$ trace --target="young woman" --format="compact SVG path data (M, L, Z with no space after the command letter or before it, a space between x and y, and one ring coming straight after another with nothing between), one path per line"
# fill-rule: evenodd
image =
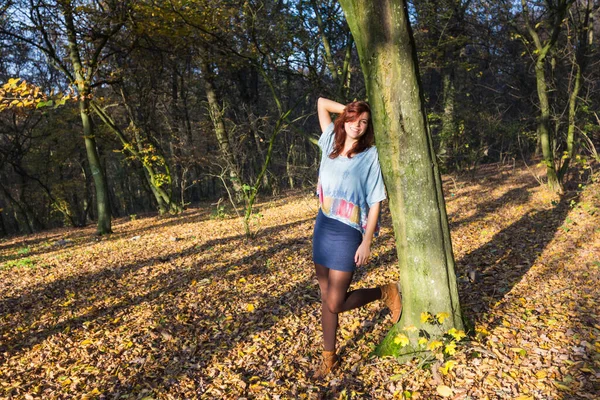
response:
M376 288L348 291L356 267L364 266L369 260L371 243L378 226L380 202L386 198L377 152L374 146L374 135L369 104L359 101L345 105L323 98L318 99L318 115L322 133L319 142L322 153L319 175L318 191L320 206L314 229L313 244L313 259L321 293L322 307L322 326L324 343L323 358L314 375L314 379L322 379L340 363L336 351L336 337L339 313L357 308L379 299L383 300L392 313L393 323L398 321L402 308L400 295L395 283ZM333 124L330 113L340 114Z

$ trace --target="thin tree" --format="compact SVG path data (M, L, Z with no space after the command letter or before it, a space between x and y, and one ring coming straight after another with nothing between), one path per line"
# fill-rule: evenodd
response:
M554 151L554 139L551 127L551 116L550 89L546 71L549 58L556 45L568 10L574 0L546 0L547 20L540 22L535 25L532 24L532 13L527 0L521 0L524 22L529 36L533 42L535 48L532 55L535 62L535 70L537 93L539 101L540 112L537 131L547 175L547 184L551 190L562 192L562 184L557 173ZM545 38L537 31L542 25L546 25L549 32L549 37Z
M98 219L97 224L97 233L101 235L111 233L111 216L108 185L97 147L90 103L94 86L109 40L119 32L124 24L128 3L112 1L96 8L92 5L79 5L70 0L51 2L32 0L14 5L20 7L20 11L29 10L13 22L14 26L0 29L2 33L26 43L44 54L51 65L62 73L67 81L76 92L83 129L83 138L95 188ZM90 26L82 26L84 19ZM33 31L34 35L28 35L28 31Z

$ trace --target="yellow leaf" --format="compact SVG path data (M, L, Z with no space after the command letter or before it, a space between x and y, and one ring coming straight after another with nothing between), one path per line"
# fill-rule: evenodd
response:
M448 332L456 341L459 341L466 337L466 334L461 330L456 330L455 328L451 328Z
M440 368L440 371L445 375L447 375L453 368L457 363L457 362L453 360L450 360L446 362L443 367Z
M439 385L436 389L437 393L442 396L444 397L448 397L452 396L453 392L451 388L445 385Z
M527 395L521 395L517 397L513 400L533 400L534 398L533 396Z
M246 279L242 277L242 278L239 279L240 284L241 283L245 283L246 281Z
M429 321L432 317L432 315L428 312L422 312L420 316L420 319L422 323L425 323Z
M436 340L432 341L427 345L427 349L431 351L433 351L442 346L443 346L443 343L440 341L434 341Z
M454 355L456 352L456 342L452 342L445 346L445 352L450 355Z
M436 314L436 318L440 324L443 324L444 320L448 318L449 316L449 314L445 312L441 312L441 313Z
M67 378L63 380L62 379L61 383L63 386L67 386L71 384L72 382L73 381L69 378Z
M547 374L547 371L543 370L541 370L536 373L536 377L539 379L543 379L546 378Z
M252 304L248 304L246 308L248 310L246 311L253 312L255 310L255 306Z
M426 338L423 337L419 339L418 342L419 345L422 346L426 345L428 341Z
M82 347L83 346L86 346L94 343L93 342L93 341L89 339L87 339L81 342Z
M394 343L397 344L398 344L402 347L403 347L409 344L410 342L409 338L406 335L402 334L398 334L394 339Z
M527 354L525 350L521 348L519 348L513 347L515 348L510 348L510 350L524 357Z
M554 385L560 390L565 391L571 391L571 388L570 388L561 382L557 381L554 381Z
M484 336L486 336L490 334L490 332L486 329L483 327L476 327L476 332Z

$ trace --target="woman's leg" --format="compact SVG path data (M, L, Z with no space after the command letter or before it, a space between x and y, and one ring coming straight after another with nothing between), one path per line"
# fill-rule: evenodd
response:
M336 314L358 308L376 300L381 299L382 294L381 289L377 288L363 289L359 289L347 292L353 276L353 272L346 272L334 270L330 270L328 282L327 304L329 308L329 311Z
M357 308L376 300L381 299L382 292L379 288L367 289L360 289L349 292L347 292L353 276L353 272L348 272L331 270L319 264L315 264L317 278L320 286L322 303L322 326L324 341L324 351L335 351L336 335L338 324L338 314L342 312Z
M329 286L329 269L319 264L315 264L316 273L320 288L322 305L322 322L321 320L324 345L324 351L335 351L336 335L338 324L338 315L330 312L329 308L326 304Z

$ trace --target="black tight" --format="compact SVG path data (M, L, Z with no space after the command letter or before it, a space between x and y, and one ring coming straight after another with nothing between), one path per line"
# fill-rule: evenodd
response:
M381 298L381 291L379 288L365 289L359 289L347 292L353 276L353 272L346 272L329 269L319 264L315 264L316 273L321 293L322 307L322 326L325 351L333 351L336 347L336 336L338 325L338 314L350 310L361 307L371 302Z

